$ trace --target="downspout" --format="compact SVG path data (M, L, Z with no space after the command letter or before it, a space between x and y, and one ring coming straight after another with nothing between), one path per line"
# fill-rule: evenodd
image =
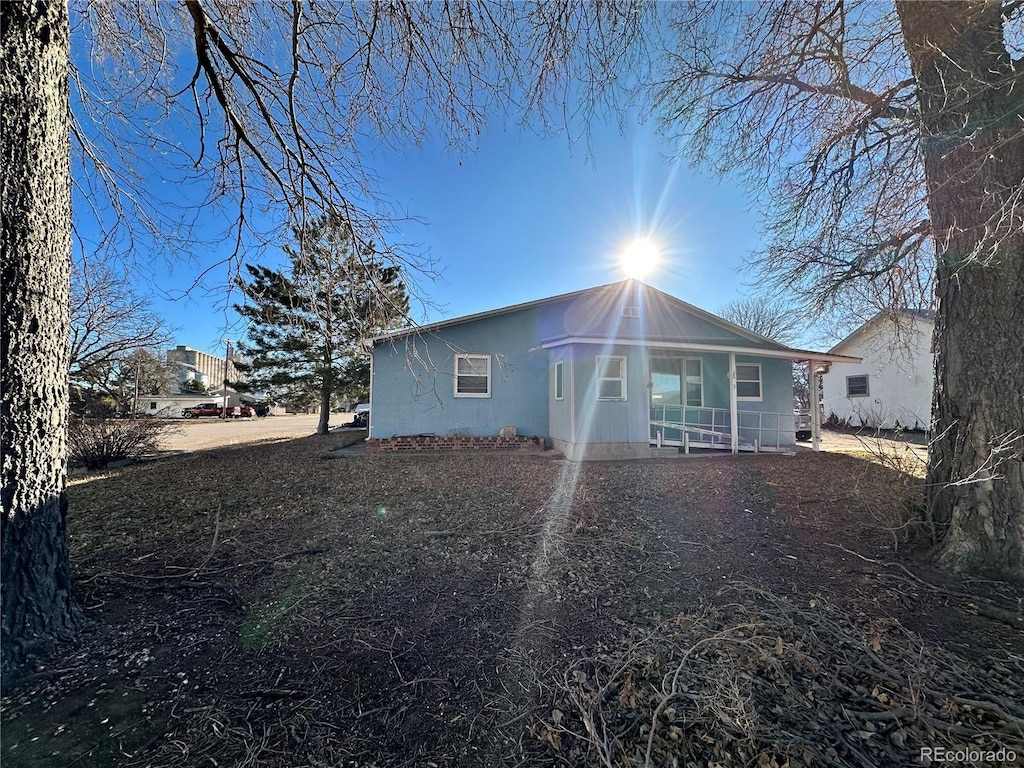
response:
M368 434L366 440L372 439L373 423L373 399L374 365L373 348L371 347L368 351L370 356L369 373L369 389L370 411L367 420L367 426Z
M735 353L729 352L729 370L728 375L730 391L730 419L731 441L731 451L734 455L738 453L738 410Z

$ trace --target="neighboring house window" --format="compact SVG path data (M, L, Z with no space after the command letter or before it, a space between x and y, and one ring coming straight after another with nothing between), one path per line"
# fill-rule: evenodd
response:
M868 375L846 376L847 397L865 397L869 396L869 392Z
M564 396L563 363L561 360L555 364L554 371L554 400L563 400Z
M490 397L491 365L491 359L489 355L466 354L455 356L455 397Z
M596 356L597 376L597 400L626 400L626 358L618 356Z
M737 364L735 368L736 372L736 378L737 400L752 401L762 401L761 364Z
M699 359L684 359L684 366L685 388L685 402L687 406L692 407L703 407L702 367L702 361Z

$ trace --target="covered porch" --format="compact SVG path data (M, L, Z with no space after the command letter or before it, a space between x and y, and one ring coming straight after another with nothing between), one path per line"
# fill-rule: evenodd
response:
M716 342L575 337L546 343L550 365L549 434L556 449L572 460L641 458L706 448L735 454L741 451L793 451L796 445L793 362L806 362L815 367L833 356L787 348ZM811 427L814 448L820 447L820 412Z
M780 363L807 364L811 383L818 365L837 356L798 350L751 350L713 345L670 343L648 349L649 429L650 445L655 448L676 447L687 453L692 449L713 449L730 451L775 452L792 450L797 439L792 377L786 376L783 396L779 394ZM811 443L814 450L820 450L821 409L811 407L810 412Z

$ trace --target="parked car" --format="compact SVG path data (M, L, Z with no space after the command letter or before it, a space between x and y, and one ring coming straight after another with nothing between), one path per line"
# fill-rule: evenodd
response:
M353 427L364 429L368 428L370 412L370 404L366 403L356 405L354 413L352 424Z
M797 441L805 441L810 440L812 436L812 432L809 413L805 412L795 412L794 416L795 426L795 437Z
M222 415L222 408L215 403L204 403L183 409L182 414L184 418L219 417Z

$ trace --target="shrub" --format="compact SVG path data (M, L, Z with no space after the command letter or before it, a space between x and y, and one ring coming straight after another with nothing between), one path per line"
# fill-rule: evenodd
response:
M178 428L174 425L158 420L142 418L113 419L109 418L87 418L72 416L69 426L69 456L73 463L84 465L87 469L102 469L112 462L139 458L158 449L161 439Z
M894 548L898 549L901 544L919 542L923 533L922 525L925 496L925 475L927 464L927 455L903 437L902 432L897 431L888 440L881 437L857 437L872 462L888 470L883 492L879 494L868 490L878 486L856 484L855 492L879 526L892 536Z
M841 419L834 411L830 411L828 418L823 422L822 426L831 429L839 430L840 429L849 429L851 425L850 423L850 419Z

